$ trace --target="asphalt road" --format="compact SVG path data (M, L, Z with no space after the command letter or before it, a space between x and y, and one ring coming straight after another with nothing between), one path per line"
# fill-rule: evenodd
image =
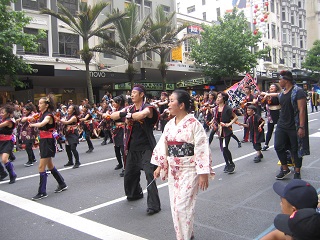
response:
M39 178L37 166L27 167L23 165L27 160L25 151L16 152L15 169L18 175L17 182L10 186L7 181L0 182L0 208L1 212L0 239L9 240L25 240L56 239L80 240L103 239L147 239L162 240L175 239L175 235L171 216L167 184L157 179L162 207L162 211L152 216L146 215L146 198L128 203L124 195L123 184L123 178L119 177L120 170L114 170L116 162L112 143L101 147L101 139L97 139L92 141L95 148L92 154L86 154L87 146L86 142L81 142L78 148L82 165L79 169L63 168L67 160L65 151L57 154L54 160L55 165L60 171L68 185L68 190L61 193L53 193L57 184L51 174L48 178L47 191L49 197L36 202L30 200L37 192ZM265 152L261 163L253 163L254 151L251 143L244 143L240 149L234 140L231 140L230 147L236 166L236 173L231 175L223 173L224 160L218 146L218 140L215 138L211 145L216 176L211 182L207 191L199 193L197 202L194 232L197 240L257 239L273 228L273 219L280 210L280 198L273 192L272 187L279 169L276 154L273 148L273 138L269 150ZM320 121L320 112L309 114L311 155L305 157L303 161L302 178L308 181L319 191L320 187ZM234 126L235 134L241 139L243 134L241 128ZM143 171L141 177L142 186L147 187ZM161 132L155 130L154 135L159 139ZM290 175L288 180L282 180L287 183L294 175Z

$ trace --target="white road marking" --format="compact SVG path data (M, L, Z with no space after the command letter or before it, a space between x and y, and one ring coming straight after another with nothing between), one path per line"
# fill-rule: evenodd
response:
M112 240L145 240L147 239L122 231L116 229L93 221L67 212L26 199L0 190L0 200L16 207L37 215L53 221L76 230L97 238L101 239Z
M98 209L115 204L122 201L126 200L126 198L125 196L99 205L98 205L76 212L72 213L75 215L81 215ZM256 154L256 152L251 152L253 153L250 153L240 157L233 160L235 162L245 158ZM225 166L225 163L220 163L222 164L218 164L212 167L214 169L216 169L220 167ZM158 185L158 189L165 187L169 184L168 183L164 183L160 185ZM148 190L144 190L143 193L146 193L147 191ZM273 146L270 146L269 149L273 148Z

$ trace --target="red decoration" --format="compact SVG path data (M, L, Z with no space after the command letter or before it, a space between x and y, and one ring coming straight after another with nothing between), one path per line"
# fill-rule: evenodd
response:
M266 20L268 18L268 14L265 14L264 17Z
M259 30L254 30L253 34L256 35L257 35L258 31Z
M261 18L261 22L264 22L265 19L263 18Z
M258 23L255 21L253 21L253 24L256 25Z
M268 6L270 4L267 2L266 1L265 6Z
M257 8L258 8L258 7L257 3L254 7Z

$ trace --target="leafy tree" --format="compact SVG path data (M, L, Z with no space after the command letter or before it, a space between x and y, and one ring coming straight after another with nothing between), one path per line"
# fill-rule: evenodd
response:
M26 48L30 50L36 50L39 44L35 41L39 38L44 37L44 32L40 32L40 34L36 35L31 34L27 34L23 32L23 28L29 24L31 20L31 18L25 16L24 12L18 11L14 11L10 8L10 4L14 0L1 0L0 3L0 85L22 86L23 84L17 77L18 74L23 73L30 73L32 69L23 59L13 53L13 49L14 45L19 45Z
M110 4L106 2L101 2L91 6L84 2L79 1L79 10L74 17L71 12L60 3L57 3L59 9L61 13L55 12L49 9L43 9L40 13L47 14L53 16L57 18L68 25L70 30L75 33L82 37L83 41L83 48L80 52L81 59L85 62L86 74L87 85L89 97L89 102L94 104L91 76L90 78L89 64L93 57L93 53L89 47L89 39L91 38L100 32L102 32L112 28L112 23L117 20L121 19L125 15L118 11L108 17L100 23L96 24L96 21L103 9Z
M302 64L302 67L308 69L306 70L310 70L312 73L313 77L319 77L320 69L320 40L316 40L313 44L313 46L307 53L305 60Z
M180 39L176 38L179 33L190 24L186 23L178 27L179 28L175 27L173 20L176 12L174 12L167 16L163 9L163 7L159 5L156 10L155 19L150 18L150 25L151 31L149 39L155 48L152 50L160 56L160 63L158 67L161 73L162 78L163 90L166 91L166 83L167 69L168 67L166 63L170 55L172 49L179 46L187 39L194 38L196 35L187 35Z
M191 58L202 67L205 75L211 77L214 82L223 79L226 86L231 85L233 77L243 72L247 72L257 65L257 59L266 55L270 50L270 48L252 52L251 49L256 49L261 37L260 33L254 35L250 29L247 21L242 11L240 12L235 8L232 13L225 14L224 17L219 19L219 24L211 26L203 25L204 30L201 34L201 39L200 43L194 41L192 45ZM230 77L231 81L228 85L225 77Z
M108 53L122 58L128 62L128 67L126 70L127 75L132 87L134 84L134 76L136 72L133 65L135 58L151 49L149 44L146 40L150 32L149 28L148 30L147 18L140 22L139 21L138 9L135 3L130 3L126 9L126 17L123 18L114 22L115 27L117 36L115 38L111 37L107 31L103 33L100 32L96 35L100 37L105 41L98 46L94 48L94 51Z

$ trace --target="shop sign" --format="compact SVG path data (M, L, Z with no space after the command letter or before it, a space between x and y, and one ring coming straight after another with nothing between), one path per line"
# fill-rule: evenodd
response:
M163 89L162 85L163 87L162 83L138 83L144 86L147 91L161 91ZM114 87L115 90L131 90L131 84L129 83L121 83L119 84L115 84ZM166 84L166 90L172 91L176 88L174 88L174 84Z
M195 25L193 26L188 26L187 29L187 33L190 34L200 34L201 30L202 31L204 30L199 26L195 26Z
M195 78L197 79L192 79L178 82L176 85L177 85L177 88L184 87L188 87L200 85L206 84L210 83L210 79L206 78Z
M106 72L100 71L91 71L90 73L90 77L93 78L106 78Z

